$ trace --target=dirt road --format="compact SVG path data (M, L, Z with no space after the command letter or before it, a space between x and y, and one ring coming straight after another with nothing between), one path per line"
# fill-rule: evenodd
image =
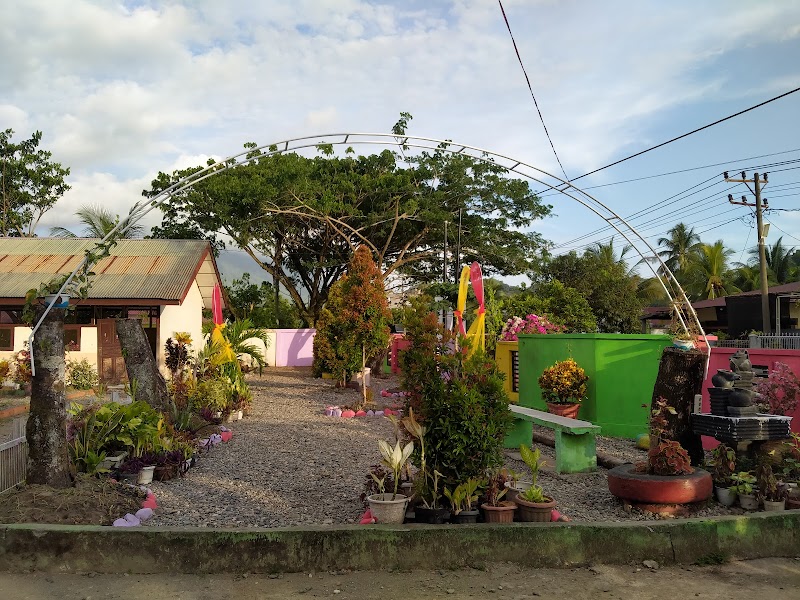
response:
M772 600L797 600L800 596L800 558L794 559L769 559L728 563L719 566L658 568L606 566L574 569L524 569L508 564L489 565L486 570L471 569L454 571L416 571L412 573L358 572L335 574L328 573L238 576L234 575L195 576L191 575L88 575L0 574L0 596L5 600L32 600L167 599L198 600L315 598L428 600L438 598L542 599L622 599L651 600L699 598L703 600L719 600L765 598Z

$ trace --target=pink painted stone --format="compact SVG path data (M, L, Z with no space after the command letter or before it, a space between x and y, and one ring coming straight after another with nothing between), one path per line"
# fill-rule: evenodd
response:
M224 431L220 434L222 442L226 442L227 443L232 438L233 432L231 431Z
M341 413L342 418L352 418L356 416L355 412L351 410L345 410Z
M360 410L355 413L356 418L357 417L363 417L367 415L367 414L364 410Z
M385 408L383 412L385 414L383 415L390 416L395 415L395 412L390 408Z
M146 499L142 503L142 508L147 508L155 510L158 506L155 495L148 495Z
M389 397L391 394L385 389L381 391L381 396L384 397Z
M367 509L360 519L360 524L374 524L376 523L376 519L371 515L371 510Z

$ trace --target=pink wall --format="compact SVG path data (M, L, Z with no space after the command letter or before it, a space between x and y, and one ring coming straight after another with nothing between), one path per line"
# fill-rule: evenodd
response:
M800 350L754 349L747 349L752 365L766 367L771 371L774 367L776 362L786 363L794 373L800 375ZM718 369L730 369L729 357L736 352L736 348L724 348L712 347L707 378L704 382L702 391L703 399L702 404L703 412L710 412L710 405L708 387L712 387L711 378ZM791 428L792 432L800 432L800 405L792 415ZM716 439L703 437L704 447L708 448L716 446Z
M311 366L313 362L313 340L315 333L315 329L275 329L276 336L275 347L275 366L281 367L284 366Z

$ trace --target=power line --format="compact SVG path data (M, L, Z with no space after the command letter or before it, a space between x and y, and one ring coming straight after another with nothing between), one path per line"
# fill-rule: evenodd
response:
M503 6L501 0L498 0L502 15L508 30L514 49L528 86L532 98L538 113L545 132L557 161L566 180L569 181L568 177L557 153L550 135L545 124L540 108L534 94L530 80L524 65Z
M636 153L608 164L604 166L583 174L571 180L573 182L608 168L622 163L639 156L709 128L734 118L800 91L800 87L798 87L743 110L698 128Z

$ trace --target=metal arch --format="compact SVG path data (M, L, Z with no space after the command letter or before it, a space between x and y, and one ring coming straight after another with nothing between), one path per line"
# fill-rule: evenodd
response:
M358 145L396 146L461 155L493 165L545 186L581 204L605 221L624 238L656 277L673 306L681 304L688 309L689 315L706 342L707 353L706 370L710 353L710 346L702 326L681 285L650 243L629 223L606 205L572 183L525 162L485 149L454 141L427 137L381 133L332 133L287 139L245 150L184 177L146 201L135 203L126 217L99 242L99 246L128 229L175 194L181 192L214 175L267 156L323 146ZM29 335L32 371L35 376L33 337L52 307L51 302ZM56 296L63 294L76 275L88 262L88 254L63 283ZM681 310L676 310L679 321L688 334L688 328ZM646 249L638 246L643 243Z

